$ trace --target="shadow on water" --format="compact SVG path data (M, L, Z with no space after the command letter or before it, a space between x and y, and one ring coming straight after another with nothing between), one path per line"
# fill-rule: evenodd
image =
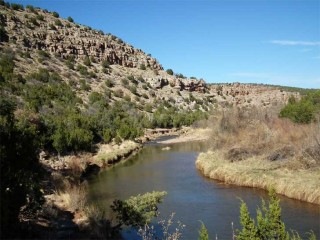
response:
M246 202L251 213L255 214L255 209L261 204L261 198L266 198L267 194L264 190L229 185L203 177L195 167L195 160L199 153L207 149L206 143L196 142L165 145L153 143L147 144L143 150L131 158L100 174L90 183L91 197L93 202L108 211L112 198L125 199L131 196L155 190L169 192L160 208L161 218L168 219L172 211L176 213L175 219L180 221L187 226L183 232L184 239L197 239L198 231L201 223L197 220L204 221L212 238L217 234L220 239L232 239L231 221L235 228L239 228L239 214L240 198ZM312 230L319 236L320 214L318 206L280 196L283 217L288 229L294 229L302 233ZM122 236L126 239L133 239L137 236L129 231L124 231ZM162 150L169 145L170 150Z

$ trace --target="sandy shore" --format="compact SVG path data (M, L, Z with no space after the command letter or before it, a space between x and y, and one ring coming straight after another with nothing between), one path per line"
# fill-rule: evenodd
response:
M183 128L179 135L175 138L170 139L162 141L158 141L158 143L163 144L170 144L187 142L198 141L204 141L209 139L210 133L210 129L206 128L192 128L188 127L190 128Z
M240 186L256 187L264 189L271 187L275 188L276 192L291 198L300 200L316 204L320 204L320 166L307 169L296 169L286 162L278 161L269 161L261 157L249 158L245 160L235 162L231 162L224 159L223 153L218 151L210 152L201 153L196 160L196 167L207 177L225 182L229 184L234 184Z

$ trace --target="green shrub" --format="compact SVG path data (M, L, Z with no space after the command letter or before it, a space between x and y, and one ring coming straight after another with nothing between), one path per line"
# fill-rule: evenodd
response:
M149 96L145 93L143 93L142 96L143 98L148 99L149 99Z
M14 10L24 10L24 8L22 4L11 3L11 8Z
M68 21L73 23L74 22L73 18L69 16L67 19Z
M122 90L120 89L114 92L115 97L122 98L123 98L124 94Z
M105 85L110 88L112 88L114 85L113 81L109 79L106 79L105 81Z
M148 90L148 86L145 84L143 84L142 87L144 90Z
M129 81L126 79L125 78L121 79L121 81L122 85L127 86L129 85Z
M62 27L63 25L61 21L59 20L61 19L56 19L54 22L56 26L58 26Z
M40 205L42 201L42 196L39 185L41 169L38 159L38 154L39 140L38 135L39 129L36 123L32 123L29 115L25 114L20 117L15 117L14 112L16 108L16 103L7 96L1 94L0 99L0 125L1 139L0 143L1 155L0 193L1 207L1 238L8 239L22 239L19 219L20 207L25 206L30 213ZM35 122L35 117L32 122Z
M42 50L38 50L38 52L37 52L39 57L43 58L44 59L50 58L50 56L46 51Z
M84 79L81 79L80 82L80 89L84 91L89 91L91 88L89 84L88 85Z
M35 12L35 10L34 6L30 5L26 5L26 9L27 9L32 12Z
M290 238L290 234L286 231L285 226L281 219L281 209L279 203L280 199L279 201L273 188L269 192L269 201L267 205L262 199L262 207L257 209L257 216L256 221L251 218L246 204L242 201L240 209L240 221L242 229L237 231L236 240L259 239L280 239L285 240Z
M130 86L129 89L131 92L132 93L136 95L137 93L137 87L135 86Z
M317 115L320 113L320 90L314 92L310 92L299 101L296 101L296 99L292 97L289 98L289 102L288 103L280 112L279 116L291 119L293 122L306 124L311 122L315 120Z
M80 74L86 76L90 75L89 74L87 67L84 66L80 64L78 64L77 67L77 72L78 70Z
M106 59L102 61L101 64L103 68L110 68L110 64L108 60Z
M198 240L209 240L209 237L207 229L204 224L205 223L201 222L201 227L199 231L199 235Z
M110 208L116 213L116 218L120 225L132 226L134 227L143 226L146 224L150 223L153 218L159 215L158 209L157 205L163 202L163 198L168 193L164 192L150 192L152 193L147 193L140 195L135 196L123 201L121 200L115 200Z
M169 75L173 75L174 73L172 69L167 69L166 71Z
M8 42L9 40L9 36L8 38L7 32L4 27L5 26L0 26L0 42Z
M40 21L44 21L44 16L40 14L36 16L36 19Z
M83 59L83 63L87 66L91 66L91 62L88 56L85 56L84 61Z
M52 30L56 30L58 29L54 26L56 25L50 24L49 24L49 28Z
M140 67L141 70L146 70L146 68L145 64L141 64Z
M89 98L89 102L91 105L95 103L96 102L103 100L103 95L101 93L95 92L91 92L88 98Z
M30 17L30 22L35 26L39 26L39 23L37 22L37 18L33 17L31 19Z
M112 133L110 129L104 129L103 134L103 139L105 143L110 143L112 139L113 138Z
M52 11L52 15L57 18L59 18L59 13L58 13L54 11L53 13Z

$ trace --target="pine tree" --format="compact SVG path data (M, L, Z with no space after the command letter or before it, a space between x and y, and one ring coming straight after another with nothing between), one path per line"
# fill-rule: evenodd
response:
M199 236L198 240L209 240L209 237L207 229L204 224L205 223L201 222L201 227L199 231Z

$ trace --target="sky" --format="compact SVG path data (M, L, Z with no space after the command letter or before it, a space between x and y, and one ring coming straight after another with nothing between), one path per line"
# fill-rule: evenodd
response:
M20 3L24 5L30 4L39 7L58 12L63 19L70 16L78 23L115 35L130 44L157 58L165 69L171 68L176 73L181 73L189 77L203 78L207 83L236 82L273 84L309 88L320 88L320 0L109 0L16 0L8 2Z

